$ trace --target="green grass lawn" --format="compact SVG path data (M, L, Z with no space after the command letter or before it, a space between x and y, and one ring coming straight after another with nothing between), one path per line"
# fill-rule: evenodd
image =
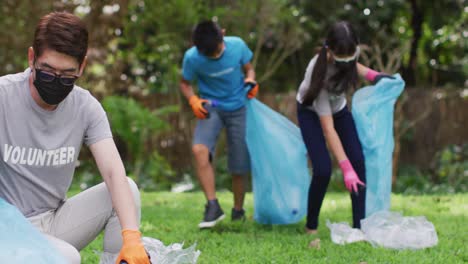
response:
M416 216L423 215L435 225L440 243L435 247L417 251L407 250L399 251L373 247L365 241L342 246L333 243L330 238L330 233L325 224L327 219L333 222L351 221L350 198L344 193L327 193L322 209L318 236L313 236L304 234L305 220L293 225L275 226L258 224L252 219L253 211L253 196L249 193L246 198L246 210L249 218L243 223L231 222L230 215L232 204L232 196L230 192L219 193L218 197L227 217L212 230L198 230L197 225L202 218L204 199L202 192L176 194L165 192L142 193L142 231L144 236L155 237L166 244L184 242L186 247L197 242L197 247L201 252L198 263L395 263L468 263L468 194L411 196L392 195L392 210L402 212L404 216ZM99 258L95 251L101 251L102 240L100 237L81 252L83 263L99 263ZM319 249L308 247L309 243L317 237L321 240Z

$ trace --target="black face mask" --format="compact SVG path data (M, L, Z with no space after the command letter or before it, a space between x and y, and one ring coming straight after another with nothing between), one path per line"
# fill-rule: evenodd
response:
M52 81L45 81L40 78L38 78L38 74L42 73L40 69L35 69L36 73L36 77L33 83L37 89L38 92L42 100L46 103L50 105L56 105L63 101L69 94L73 90L74 84L65 85L61 82L59 77L55 77Z

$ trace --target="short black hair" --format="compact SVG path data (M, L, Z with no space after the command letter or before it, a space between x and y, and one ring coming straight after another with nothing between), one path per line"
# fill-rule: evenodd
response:
M193 31L192 39L198 51L204 55L209 56L213 55L217 50L219 45L223 40L223 35L222 31L220 27L217 23L210 20L206 20L201 22L196 25Z

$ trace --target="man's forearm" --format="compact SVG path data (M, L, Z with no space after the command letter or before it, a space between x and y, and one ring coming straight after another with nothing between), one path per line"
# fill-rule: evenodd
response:
M256 76L255 71L253 69L249 69L246 73L246 79L250 79L255 80Z
M188 100L190 99L190 97L194 95L194 92L192 86L187 81L183 80L181 80L180 83L180 89L185 98Z
M107 138L91 145L90 149L95 159L98 168L105 182L111 196L113 207L117 213L122 229L138 229L139 224L137 216L138 214L130 187L126 175L124 166L114 142L112 138Z
M111 195L114 208L118 216L122 229L128 229L137 230L139 229L139 225L137 217L138 213L136 208L134 199L126 176L124 174L121 176L109 177L109 179L106 183Z

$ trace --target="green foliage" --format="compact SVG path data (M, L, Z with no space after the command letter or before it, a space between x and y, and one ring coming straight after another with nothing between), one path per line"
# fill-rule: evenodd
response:
M438 152L436 156L432 165L434 174L436 181L440 183L444 183L454 187L457 190L464 192L468 191L468 143L461 145L450 145Z
M393 250L372 247L369 243L361 242L342 246L334 244L330 238L330 232L325 224L327 218L332 222L351 222L351 202L348 193L327 193L321 211L318 235L314 236L304 234L305 219L293 225L259 225L252 219L253 211L253 195L248 193L245 200L247 219L243 224L229 221L232 204L232 192L218 193L218 199L227 217L212 230L198 230L197 225L202 218L205 199L201 192L176 194L163 192L142 193L142 213L141 230L144 236L159 239L166 245L184 242L184 248L196 244L201 253L198 263L348 263L466 263L468 259L468 252L466 244L466 236L468 229L466 222L468 215L466 208L467 194L410 196L412 195L392 195L392 210L400 212L405 216L425 216L436 228L439 241L438 245L432 248L421 250ZM99 263L99 257L97 253L102 251L102 239L100 238L81 251L83 263ZM319 249L309 247L309 243L318 237L321 241Z
M313 42L305 46L306 49L320 44L325 36L327 28L333 23L339 20L348 20L358 29L360 40L362 44L377 44L382 47L397 51L402 51L403 67L414 67L409 65L410 51L409 46L415 45L417 59L414 66L418 84L451 85L463 86L468 70L467 64L468 56L466 52L467 46L467 33L465 29L468 13L466 9L466 0L457 1L451 0L427 1L384 0L378 1L350 1L340 0L338 1L326 1L319 4L315 1L301 1L306 14L317 22L316 30L309 26ZM413 22L415 16L422 20L421 38L418 43L413 43L416 34ZM420 18L412 8L411 2L415 3L416 8L421 14ZM389 46L389 42L397 44ZM389 59L384 57L384 61Z
M441 163L440 156L439 154L434 160L438 162L433 162L433 173L425 172L414 166L408 165L401 166L399 169L397 180L392 189L393 193L412 194L436 194L459 193L466 192L468 188L467 173L468 170L466 158L463 160L458 158L455 160L451 158L442 162ZM448 154L451 151L445 150L439 153L446 153L445 156L453 157L458 155Z
M147 165L145 165L140 175L140 185L146 190L169 190L171 186L175 180L175 173L170 165L163 156L160 155L157 151L153 151L146 161Z
M131 174L139 184L149 184L149 180L168 181L167 177L172 177L173 173L166 161L153 148L149 147L147 143L170 128L167 122L160 117L169 113L178 111L178 106L167 106L156 111L151 111L133 99L116 96L109 96L104 99L102 104L108 114L110 123L114 133L125 147L127 157L124 159L126 167L131 170ZM162 186L167 186L167 183L163 183ZM149 186L154 187L154 183Z
M467 52L468 46L468 33L466 30L466 23L468 20L468 14L466 6L466 0L459 1L446 0L435 3L430 3L426 1L422 1L422 5L426 8L426 27L428 32L424 36L423 45L420 50L425 53L427 57L425 61L420 61L422 65L437 73L438 82L444 84L463 84L468 74L468 66L467 68L468 56Z
M299 6L294 5L284 0L271 0L267 1L253 0L246 0L229 2L221 1L193 1L177 0L173 1L154 0L130 1L128 18L124 25L124 33L119 39L118 57L126 64L124 73L135 86L152 91L165 93L177 92L178 83L180 76L180 69L184 52L191 46L191 30L194 25L202 20L210 19L217 20L222 27L226 29L227 35L234 35L243 38L254 52L254 58L258 79L262 81L270 78L274 78L273 74L279 69L283 61L291 54L301 47L308 35L305 26L306 19Z
M407 166L400 166L398 176L396 182L392 188L392 191L396 193L411 194L434 193L441 189L446 189L446 188L435 185L431 182L431 178L427 174L423 174L417 167L411 166L405 165Z
M128 18L125 22L124 27L124 31L119 40L118 58L122 60L126 65L124 73L133 83L143 89L148 89L153 92L160 92L165 93L172 92L178 92L179 71L184 50L189 46L191 28L200 18L203 7L202 1L194 1L176 0L172 1L156 0L148 0L144 1L130 1Z
M330 24L338 20L347 19L359 28L361 43L372 44L377 33L381 32L385 37L380 43L390 39L398 40L398 48L409 46L414 34L411 22L414 12L409 1L400 0L362 1L339 0L335 1L247 0L231 1L219 0L207 1L199 0L191 1L181 0L165 1L161 0L99 1L44 0L39 4L33 4L29 1L4 0L0 9L0 75L15 72L27 67L27 48L31 45L35 26L40 17L53 10L66 10L77 13L90 27L90 66L97 63L113 70L116 74L112 77L89 73L83 78L89 78L91 83L90 89L104 90L108 87L125 90L131 88L161 92L176 91L183 52L190 46L190 36L192 25L203 19L217 19L226 30L228 35L237 35L245 39L255 52L255 60L260 79L264 79L268 87L277 90L296 89L308 61L314 53L313 48L320 45ZM418 47L417 74L422 83L436 82L444 84L449 82L462 84L468 71L467 64L467 37L465 27L467 19L466 0L441 0L437 1L412 1L423 14L423 31ZM104 13L105 8L119 7L116 13ZM408 64L408 51L402 56Z
M0 75L8 74L24 70L28 65L27 59L28 47L32 46L35 27L39 19L38 15L42 15L52 10L53 0L45 0L38 4L33 4L29 1L2 0L0 7Z
M287 87L278 84L271 80L278 80L277 74L283 74L279 69L287 69L288 65L283 63L290 55L294 53L302 47L304 43L310 40L310 34L307 26L315 23L306 16L302 7L292 1L282 0L271 0L267 1L255 0L241 0L233 2L229 7L228 12L218 14L217 18L221 25L226 28L227 35L235 35L239 36L245 40L254 52L254 57L252 62L257 72L257 80L260 82L270 81L266 85L271 89L280 90L284 91Z

